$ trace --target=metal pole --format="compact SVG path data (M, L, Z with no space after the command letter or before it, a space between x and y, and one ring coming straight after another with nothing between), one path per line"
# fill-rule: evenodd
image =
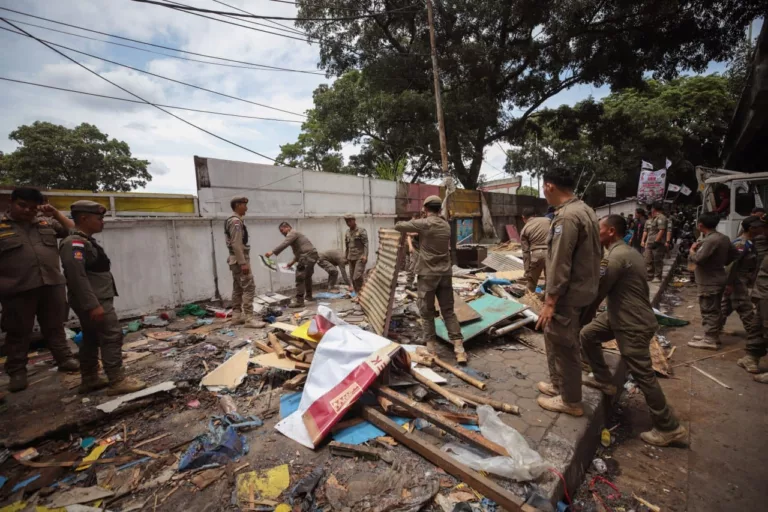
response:
M441 152L442 170L446 176L449 171L448 166L447 145L445 131L445 125L441 101L439 72L436 49L436 41L434 28L434 24L432 0L426 0L430 36L431 54L434 82L434 89L438 123Z

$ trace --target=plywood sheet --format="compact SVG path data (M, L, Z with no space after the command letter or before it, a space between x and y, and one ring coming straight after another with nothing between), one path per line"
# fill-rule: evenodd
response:
M461 326L461 331L465 341L470 339L486 331L491 327L525 310L526 306L513 300L499 298L489 294L481 297L469 303L469 306L481 315L481 319ZM435 319L436 334L439 338L448 341L448 332L442 319Z
M236 388L240 385L247 374L247 370L250 352L247 348L236 353L226 361L209 373L201 380L200 385L212 388L216 388L232 390Z
M460 324L462 324L480 319L481 315L473 309L454 291L454 310ZM435 299L435 306L439 311L439 305L437 299Z
M257 356L250 359L250 362L263 367L267 367L276 368L289 371L293 371L297 370L295 361L288 358L279 358L276 353L269 353Z

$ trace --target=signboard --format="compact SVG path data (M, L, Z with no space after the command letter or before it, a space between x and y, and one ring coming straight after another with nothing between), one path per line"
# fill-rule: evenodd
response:
M656 171L642 170L640 176L637 197L638 201L648 204L662 200L665 194L665 184L667 171L663 169Z
M616 196L616 182L605 182L605 195L606 197L615 198Z

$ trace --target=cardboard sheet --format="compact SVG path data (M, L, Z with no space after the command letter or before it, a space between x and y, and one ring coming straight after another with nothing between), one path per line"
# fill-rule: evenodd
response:
M247 369L250 356L250 350L246 348L235 354L215 369L209 373L202 379L200 384L207 387L210 391L216 391L225 389L232 390L236 389L242 382L247 374Z
M297 370L296 366L294 361L288 358L279 358L276 353L269 353L257 356L250 359L250 362L263 367L267 367L276 368L288 371L293 371Z

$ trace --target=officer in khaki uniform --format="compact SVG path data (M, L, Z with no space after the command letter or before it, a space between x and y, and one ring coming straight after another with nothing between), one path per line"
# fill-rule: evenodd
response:
M429 351L434 353L436 348L435 315L436 317L435 298L437 299L442 317L448 332L449 339L453 344L457 363L467 363L460 326L454 310L454 300L452 282L452 265L450 251L451 230L448 222L438 215L443 201L437 196L428 196L422 204L427 217L409 221L398 222L394 229L402 233L417 233L419 237L419 252L415 269L418 276L417 287L419 309L422 321L423 339Z
M67 282L70 304L80 321L83 337L80 347L81 384L78 392L86 393L109 386L108 395L116 395L135 392L146 387L144 382L125 375L122 365L122 330L113 304L114 298L118 295L111 271L111 263L104 250L92 236L103 231L105 207L95 202L84 200L73 203L70 208L75 225L71 235L62 242L59 252ZM98 374L99 352L107 380Z
M359 294L362 288L365 269L367 263L369 246L367 231L363 228L357 226L355 217L351 213L344 216L348 229L345 235L345 257L349 265L349 270L352 280L355 292Z
M768 373L760 373L759 365L760 359L768 353L768 254L758 261L758 268L751 296L751 300L756 306L753 323L753 331L748 333L748 339L746 349L746 355L738 360L737 364L748 372L756 375L755 380L762 383L768 383ZM758 235L764 238L768 225L761 217L754 216L744 220L745 225L749 220L749 231L756 239Z
M704 336L702 340L695 338L687 344L694 348L717 350L720 343L719 336L720 328L721 304L727 280L725 266L735 260L736 252L727 236L715 231L720 219L718 215L712 212L701 215L698 219L698 231L703 234L703 241L692 244L688 260L696 265L694 273L698 291Z
M545 270L547 249L547 239L549 232L551 221L545 217L536 217L533 208L524 208L522 217L525 224L520 234L521 245L523 256L526 282L529 292L535 292L541 273Z
M259 328L265 326L264 322L256 321L253 315L253 305L255 293L255 285L250 260L249 234L243 218L247 212L248 198L241 196L235 196L230 203L233 214L225 222L225 231L226 243L229 254L227 261L233 276L232 306L233 310L232 318L235 324L245 324L246 327Z
M666 252L665 242L668 225L668 221L663 212L663 205L660 203L654 203L652 210L652 218L646 221L643 236L642 245L645 249L644 253L647 273L647 280L655 282L660 282L662 278L664 256Z
M331 289L335 287L339 276L339 272L340 270L344 283L348 286L352 286L345 269L346 261L341 251L336 249L320 252L317 264L328 273L328 288Z
M543 329L551 382L539 382L537 387L545 396L539 396L537 402L542 408L575 416L583 415L580 347L579 340L580 322L584 309L593 303L597 295L601 254L597 221L594 211L573 194L574 179L566 169L556 169L544 175L544 193L548 203L557 209L550 228L546 266L546 295L544 305L540 311L537 327Z
M406 240L406 261L405 265L406 271L406 288L415 291L414 283L416 278L416 274L415 270L418 257L419 247L419 239L418 234L412 233L408 233ZM422 218L422 214L414 214L411 220Z
M754 312L750 292L755 282L758 268L758 254L754 242L754 238L763 232L766 223L758 217L752 216L742 220L743 233L730 243L736 252L736 258L728 270L725 292L721 304L721 311L719 327L721 333L728 317L733 311L737 311L749 338L761 336L754 322Z
M60 270L57 239L66 237L74 224L49 204L44 204L44 197L38 190L30 188L16 188L11 194L9 209L0 219L0 302L2 306L2 326L7 335L5 348L7 356L5 371L10 377L9 390L14 393L27 388L26 366L35 317L37 317L41 332L58 366L59 371L78 371L79 367L68 346L64 329L68 308L66 302L65 279Z
M265 256L279 255L285 249L290 246L294 255L293 261L289 262L288 267L297 264L295 277L296 289L296 297L288 307L304 307L305 294L308 301L314 300L312 296L312 277L314 272L314 268L319 258L318 252L306 236L299 232L294 230L289 223L284 222L279 225L279 229L286 239L272 251L266 253Z
M666 446L673 442L685 440L688 432L680 424L669 408L652 366L649 345L658 325L649 300L649 290L642 256L623 241L626 231L626 222L620 215L611 215L600 220L600 241L606 252L600 264L600 283L597 297L582 323L590 322L580 332L581 346L595 378L584 378L584 384L602 391L609 396L616 395L616 386L611 383L612 376L603 356L602 342L616 339L622 358L645 396L652 417L653 429L640 435L642 440L657 446ZM607 310L593 319L594 313L607 296Z

